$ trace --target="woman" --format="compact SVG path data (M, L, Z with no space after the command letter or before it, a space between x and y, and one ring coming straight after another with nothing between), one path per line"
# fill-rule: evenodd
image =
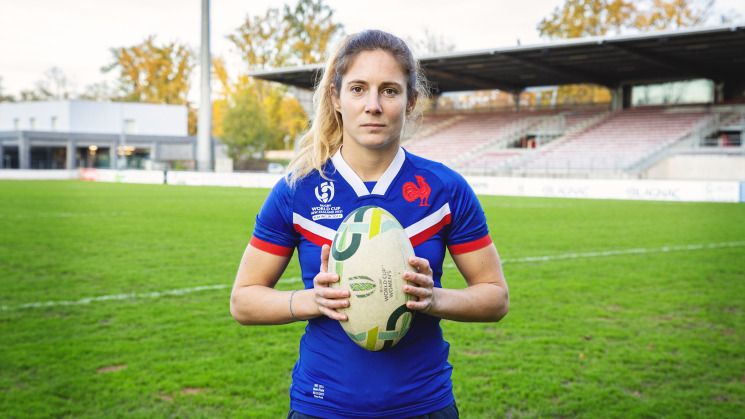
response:
M508 311L508 291L497 252L488 234L484 213L474 194L463 178L443 165L411 155L399 146L406 121L420 116L426 93L418 64L404 42L389 33L370 30L348 37L328 62L314 97L316 113L311 129L301 140L298 154L289 166L287 176L274 187L257 217L253 236L240 264L231 299L231 313L242 324L281 324L296 321L309 321L300 343L300 355L292 374L290 416L295 418L318 417L423 417L442 418L458 416L452 392L451 365L447 362L449 347L439 326L440 318L461 321L499 321ZM418 298L407 302L408 308L418 312L407 334L394 347L382 352L368 352L348 338L338 322L348 319L335 309L349 306L349 291L329 287L339 276L327 272L329 248L336 230L346 214L363 205L377 205L392 213L406 229L417 255L409 261L419 273L405 273L405 279L417 286L403 285L404 291ZM296 246L306 289L288 292L273 289L289 262ZM469 287L463 289L445 289L439 286L446 245Z

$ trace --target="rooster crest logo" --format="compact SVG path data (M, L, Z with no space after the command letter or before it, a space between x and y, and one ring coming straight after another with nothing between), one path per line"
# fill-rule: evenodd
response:
M427 201L431 191L430 186L425 182L425 178L419 175L415 175L417 183L407 182L403 186L403 191L402 189L403 196L408 202L412 202L418 198L420 199L419 206L429 206Z

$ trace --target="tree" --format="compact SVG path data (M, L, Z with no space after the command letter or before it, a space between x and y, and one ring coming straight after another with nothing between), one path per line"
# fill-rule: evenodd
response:
M642 31L668 29L675 29L702 24L709 15L714 0L651 0L645 1L623 0L566 0L563 7L554 9L551 15L540 22L537 27L541 36L553 39L563 39L587 36L602 36L612 33L619 34L624 31ZM605 87L585 84L559 86L556 102L563 104L594 103L610 101L610 93Z
M551 15L540 22L537 27L541 35L550 39L564 39L588 36L602 36L613 33L618 34L625 31L643 31L667 29L676 29L704 24L711 12L715 0L566 0L563 6L555 8Z
M335 37L343 32L343 25L333 22L333 10L321 0L299 0L293 8L286 4L282 12L276 8L269 8L263 16L246 16L244 23L236 29L236 33L227 36L235 44L248 67L249 71L293 65L310 64L322 62L324 54Z
M14 102L15 98L11 95L7 95L4 93L4 89L2 85L2 81L3 79L0 75L0 102Z
M619 35L624 28L633 26L633 18L637 9L631 1L617 0L567 0L562 8L556 7L549 17L545 18L538 24L537 28L542 36L552 39L560 39L575 38L585 36L603 36L611 32Z
M343 30L343 24L333 22L333 11L328 5L324 5L322 0L299 0L293 10L289 5L285 5L283 18L288 23L291 51L293 56L301 64L311 64L323 62L325 52L337 34L341 34Z
M55 66L44 72L44 79L36 82L36 88L33 90L22 90L20 93L20 101L37 101L64 100L72 98L73 94L71 84L62 70Z
M705 3L688 0L652 0L649 10L639 12L634 23L635 27L644 30L653 30L678 29L686 27L697 26L703 24L710 15L714 0L709 0Z
M243 24L236 29L236 33L227 36L237 47L243 60L247 65L249 71L253 70L284 66L288 63L290 55L289 48L287 44L290 30L286 22L276 8L269 8L264 16L253 16L247 15Z
M175 104L186 104L193 70L195 66L195 54L189 46L178 44L174 42L160 46L155 44L155 35L147 38L143 43L129 47L112 48L111 52L114 58L113 62L101 69L104 73L114 70L118 70L120 87L124 101L148 103Z
M85 100L102 102L111 101L123 101L123 99L120 95L120 93L116 87L112 86L106 81L103 81L98 83L94 83L86 86L85 90L79 97L80 99Z
M188 46L173 42L160 46L155 44L155 36L151 35L143 43L129 47L112 48L111 52L114 58L113 62L101 69L105 73L117 69L119 73L119 91L115 98L123 101L180 105L186 105L188 113L188 132L192 135L196 134L197 111L192 107L187 98L191 83L191 78L195 64L195 52Z
M246 158L257 152L273 148L285 148L285 139L294 140L307 126L307 116L295 97L290 94L286 86L255 79L247 76L253 71L284 66L307 64L322 62L324 54L330 44L343 30L342 25L333 22L333 10L320 0L299 0L295 7L285 6L282 10L269 8L264 15L246 16L244 23L228 36L241 54L246 71L232 79L227 71L223 59L213 61L214 75L220 86L213 108L213 134L221 137L231 150L232 158ZM247 117L241 113L259 106L256 116ZM250 95L256 96L249 100Z
M456 45L446 40L442 34L438 34L432 31L428 28L425 28L423 34L423 39L418 39L408 38L407 42L411 47L413 53L418 56L455 51Z
M272 135L268 138L267 145L267 149L280 149L285 148L285 139L292 140L299 136L301 132L307 128L308 117L296 98L287 94L287 87L276 87L269 90L263 99L262 103L267 115L268 122L272 128Z
M267 139L271 136L273 131L263 106L257 99L256 95L249 86L233 94L234 102L226 109L223 124L224 136L220 139L228 148L228 155L233 159L238 161L252 158L255 153L263 153L266 148Z

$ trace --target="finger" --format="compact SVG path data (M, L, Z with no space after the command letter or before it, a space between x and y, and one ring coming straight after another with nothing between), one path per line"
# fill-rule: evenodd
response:
M431 300L428 299L426 300L415 301L411 300L406 303L408 309L416 311L422 311L427 312L431 304Z
M434 283L430 276L409 271L405 271L403 275L404 279L418 286L423 287L431 287Z
M319 310L321 314L326 316L334 320L341 321L345 321L349 320L347 315L343 313L339 313L338 311L324 307L319 305Z
M349 307L349 300L345 299L325 298L321 296L317 296L317 304L321 307L328 309L334 310Z
M330 246L326 244L325 243L322 247L321 258L321 263L320 272L328 272L328 264L330 252Z
M314 279L314 284L326 287L330 284L338 282L340 278L338 274L333 273L319 272Z
M336 288L324 287L318 287L315 291L315 295L318 297L328 299L344 299L350 296L349 290Z
M416 286L416 285L405 284L403 287L404 292L418 298L420 300L427 297L431 295L431 290L425 287Z
M431 272L431 271L428 259L420 258L415 256L409 257L409 264L417 268L420 273L427 274Z

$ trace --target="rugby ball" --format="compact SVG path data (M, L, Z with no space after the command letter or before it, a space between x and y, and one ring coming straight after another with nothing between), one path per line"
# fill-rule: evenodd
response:
M347 314L349 320L339 322L345 332L356 344L370 351L379 351L393 347L407 332L415 314L406 307L406 301L416 298L403 291L404 280L402 276L404 271L418 271L408 263L409 257L414 256L414 250L403 228L393 215L378 206L366 206L357 209L347 215L337 230L332 244L328 271L339 275L340 281L330 285L350 290L349 306L338 311Z

